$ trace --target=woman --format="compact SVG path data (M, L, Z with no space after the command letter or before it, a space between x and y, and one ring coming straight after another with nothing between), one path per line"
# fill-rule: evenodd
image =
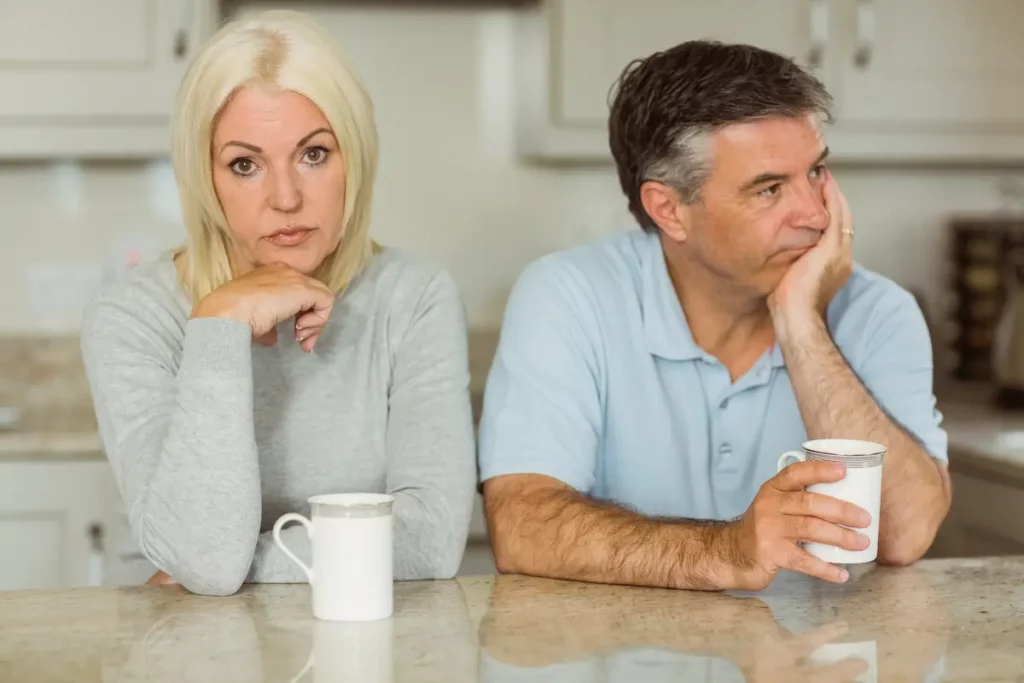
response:
M136 269L89 306L81 341L102 438L121 492L133 538L144 558L139 580L176 581L197 594L233 594L243 582L301 582L305 576L273 543L269 530L280 514L306 510L309 495L339 492L386 492L394 495L396 579L451 578L459 566L468 530L475 474L463 306L451 277L396 250L376 248L368 234L371 194L377 159L377 140L371 102L361 82L323 31L296 13L275 11L227 25L191 64L178 95L172 154L187 231L187 243L173 255ZM286 543L309 559L309 543L301 526L285 531Z

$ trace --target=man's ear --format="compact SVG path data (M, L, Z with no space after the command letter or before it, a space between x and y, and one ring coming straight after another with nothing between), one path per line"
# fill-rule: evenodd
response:
M655 181L647 181L640 187L640 197L642 205L647 214L667 237L676 242L685 242L692 223L691 216L691 208L682 202L676 190L663 183Z

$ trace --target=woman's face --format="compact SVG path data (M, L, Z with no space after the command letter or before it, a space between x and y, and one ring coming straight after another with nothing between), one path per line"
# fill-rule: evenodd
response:
M306 97L291 91L242 87L224 106L215 124L212 154L214 187L235 242L234 264L242 270L261 265L279 263L310 275L339 244L343 228L346 171L336 139L323 113Z

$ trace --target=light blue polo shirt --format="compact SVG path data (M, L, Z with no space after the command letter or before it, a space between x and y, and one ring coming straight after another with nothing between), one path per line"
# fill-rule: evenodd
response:
M772 347L734 384L726 367L696 345L668 275L658 235L635 230L586 246L546 256L528 266L514 287L507 306L497 353L488 380L479 437L480 481L504 474L537 473L554 477L591 496L630 506L642 514L705 519L731 519L744 513L762 483L776 474L776 461L784 451L798 449L807 438L780 348ZM914 297L890 280L858 267L828 307L827 322L837 347L875 399L937 459L946 460L947 441L933 394L932 350L927 328Z

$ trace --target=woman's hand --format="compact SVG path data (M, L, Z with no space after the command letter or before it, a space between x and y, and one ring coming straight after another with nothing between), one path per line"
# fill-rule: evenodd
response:
M199 302L193 311L191 318L217 317L236 320L249 324L252 328L254 340L262 345L273 345L276 341L276 325L280 322L295 317L295 337L304 351L311 352L330 315L336 295L324 284L283 265L275 264L260 267L219 287Z
M174 585L178 583L173 577L162 571L159 571L150 578L150 579L146 581L146 585Z

